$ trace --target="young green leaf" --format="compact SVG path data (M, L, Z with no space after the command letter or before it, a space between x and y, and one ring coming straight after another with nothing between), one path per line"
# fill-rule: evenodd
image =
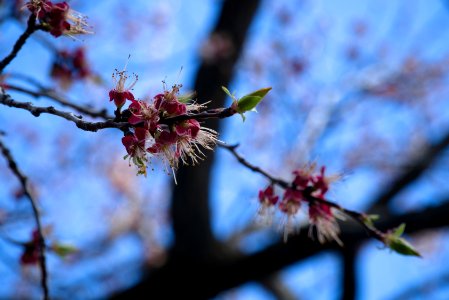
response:
M246 95L241 98L238 102L237 108L237 112L242 113L246 112L247 111L255 111L256 107L267 94L271 89L271 87L269 88L263 88Z
M234 95L232 95L228 89L226 87L222 86L222 90L230 97L232 97L230 98L234 100L232 101L237 101L237 100Z
M243 112L254 110L255 108L262 99L262 97L258 96L243 96L238 102L237 108L237 112L241 113L245 113Z
M406 226L405 223L402 223L402 224L395 229L394 228L393 234L394 236L399 237L404 233L405 227Z
M61 257L65 257L71 254L78 252L78 250L75 246L67 244L63 244L56 243L52 244L51 248L57 255Z
M396 252L404 255L408 255L421 257L420 253L409 243L404 239L400 237L393 237L388 240L387 245L390 249Z
M246 95L242 97L249 96L254 96L261 97L261 98L265 97L272 88L270 87L266 88L263 88L255 91L247 95Z
M405 255L409 255L421 257L421 256L417 250L409 243L403 238L400 236L404 233L405 227L405 223L402 223L401 225L385 234L384 238L384 242L387 247L396 252Z

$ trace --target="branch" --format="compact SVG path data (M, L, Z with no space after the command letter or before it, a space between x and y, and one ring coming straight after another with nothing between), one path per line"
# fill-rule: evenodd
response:
M16 56L32 33L41 28L40 26L36 25L36 16L33 14L31 14L28 20L26 29L16 42L14 45L12 50L9 55L8 55L1 61L0 62L0 74L2 73L4 69Z
M321 203L334 208L338 210L351 217L366 229L371 236L380 241L384 243L385 241L385 234L367 222L367 215L359 212L344 208L336 203L328 200L316 197L312 195L313 191L307 188L303 192L303 196L305 201L309 203ZM260 174L269 179L272 184L275 184L285 189L291 189L300 191L295 185L288 182L284 180L274 177L259 167L253 165L247 161L240 155L237 153L236 149L239 145L227 145L223 143L218 143L219 146L229 151L238 161L241 164L252 171Z
M28 179L22 172L18 167L16 162L12 156L10 150L5 146L0 139L0 149L4 157L7 161L10 169L21 183L25 196L29 199L33 212L39 237L39 241L38 245L39 249L39 262L41 273L41 284L44 294L44 299L49 299L49 295L47 279L46 257L45 252L45 240L42 231L42 226L39 211L37 207L37 203L30 189Z
M92 117L97 118L109 119L113 119L113 117L108 115L106 108L99 111L95 111L84 106L78 105L74 103L69 101L48 88L46 88L40 85L39 91L33 91L19 86L8 84L3 84L4 88L16 91L30 95L36 98L45 97L55 101L60 104L74 109L79 112Z
M198 121L210 119L221 119L226 118L232 116L237 113L237 111L231 107L227 108L222 108L212 109L205 111L193 114L186 114L168 118L163 119L160 123L166 124L170 125L176 122L183 121L191 119L194 119Z
M379 208L386 205L401 191L407 186L414 181L420 177L435 161L439 156L449 145L449 133L448 131L439 142L435 144L428 147L421 155L411 162L409 167L407 171L401 174L394 180L392 182L390 186L381 190L383 191L374 201L375 206Z
M83 130L95 132L101 129L110 128L116 128L122 130L127 130L132 126L126 122L116 122L112 120L108 120L104 122L93 122L83 121L81 116L77 116L70 112L66 112L58 110L51 106L47 107L40 107L34 106L29 102L21 102L13 100L9 95L4 93L0 93L0 103L10 107L14 107L26 110L30 112L33 116L38 117L43 113L46 113L58 116L75 123L77 127Z
M357 255L358 249L355 247L346 247L341 254L343 262L343 268L342 272L343 276L342 289L342 294L341 299L346 300L356 299L357 294L357 290L358 284L357 285L356 266Z

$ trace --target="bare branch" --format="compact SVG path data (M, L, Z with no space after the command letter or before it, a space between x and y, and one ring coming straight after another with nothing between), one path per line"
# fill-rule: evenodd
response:
M23 34L21 35L14 45L12 51L1 61L0 62L0 74L2 73L4 69L17 55L25 43L26 41L36 30L41 29L37 24L36 26L36 16L32 13L29 18L27 23L27 27Z
M129 130L130 124L126 122L116 122L112 120L108 120L104 122L90 122L82 120L82 116L78 116L70 112L66 112L58 110L51 106L47 107L38 107L29 102L21 102L13 100L9 95L4 93L0 93L0 103L8 106L23 109L29 111L33 115L37 117L44 113L50 114L58 116L75 123L77 127L83 130L95 132L102 129L109 128L116 128L122 130Z
M85 106L78 105L66 99L49 88L46 88L40 85L39 91L33 91L26 88L14 85L8 84L4 84L5 88L27 94L32 96L36 98L45 97L50 99L60 104L74 109L79 112L92 117L97 118L109 119L113 119L113 117L108 115L106 108L99 111L95 111Z
M49 293L47 279L46 257L45 252L45 241L42 230L42 226L40 218L40 214L37 205L37 203L30 189L28 179L22 172L19 168L16 162L12 156L10 151L4 144L0 139L0 149L5 159L7 160L9 167L14 174L20 182L22 186L25 195L29 200L32 207L37 229L39 241L38 245L39 255L39 264L41 272L41 284L43 291L44 295L44 299L49 299Z
M390 186L382 190L382 192L377 198L374 202L377 207L381 207L386 205L400 192L406 187L421 176L425 171L429 169L436 160L444 150L448 148L449 144L449 132L447 132L440 141L435 144L431 145L426 149L414 160L410 163L408 168L405 172L401 174L394 180L392 182Z

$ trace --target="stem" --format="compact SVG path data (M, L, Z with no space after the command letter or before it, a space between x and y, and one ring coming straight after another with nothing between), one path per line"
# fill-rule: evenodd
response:
M41 284L43 291L45 300L49 300L49 293L47 279L46 257L45 250L45 240L42 231L42 226L39 212L36 201L30 189L28 179L22 172L18 167L17 163L12 156L10 150L5 146L0 139L0 149L3 155L7 161L10 169L18 179L20 182L24 191L25 196L29 199L33 212L39 237L39 264L41 272Z

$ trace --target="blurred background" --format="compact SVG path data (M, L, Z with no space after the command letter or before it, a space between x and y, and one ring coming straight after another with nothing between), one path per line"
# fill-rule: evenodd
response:
M178 186L157 160L146 178L138 175L128 164L120 130L108 129L95 133L78 130L75 125L53 115L32 116L28 111L0 106L0 128L3 140L29 178L40 205L48 243L72 244L78 252L63 258L50 251L48 257L50 294L57 299L133 298L140 292L154 298L185 297L195 299L449 299L449 238L447 229L449 209L448 160L449 134L448 70L449 66L449 3L443 0L385 1L363 0L251 0L71 1L69 6L87 16L94 35L55 38L44 32L35 33L0 78L13 98L19 101L30 101L39 106L53 105L65 111L75 111L57 99L113 115L114 105L109 102L108 93L114 86L111 73L124 68L140 77L132 92L140 99L149 99L174 84L183 84L182 93L196 90L200 102L210 101L210 107L228 106L231 102L220 89L223 84L238 96L269 85L273 88L256 113L248 113L244 124L239 116L205 124L219 131L222 142L239 145L238 152L252 163L283 179L292 180L292 171L311 161L326 166L328 173L341 175L329 192L329 198L349 209L380 214L379 227L386 229L407 222L406 234L424 258L405 257L392 252L368 237L361 227L348 221L342 224L343 248L309 239L306 213L294 220L299 232L284 243L280 229L285 219L278 215L268 227L258 217L258 191L268 184L267 180L243 167L224 149L216 148L201 165L182 167L177 174ZM39 269L20 262L24 248L15 242L28 242L35 225L31 209L19 184L2 157L0 164L0 299L40 299ZM5 57L24 28L29 14L22 1L0 0L0 57ZM83 58L82 69L69 61L74 57ZM45 95L33 98L32 91Z

